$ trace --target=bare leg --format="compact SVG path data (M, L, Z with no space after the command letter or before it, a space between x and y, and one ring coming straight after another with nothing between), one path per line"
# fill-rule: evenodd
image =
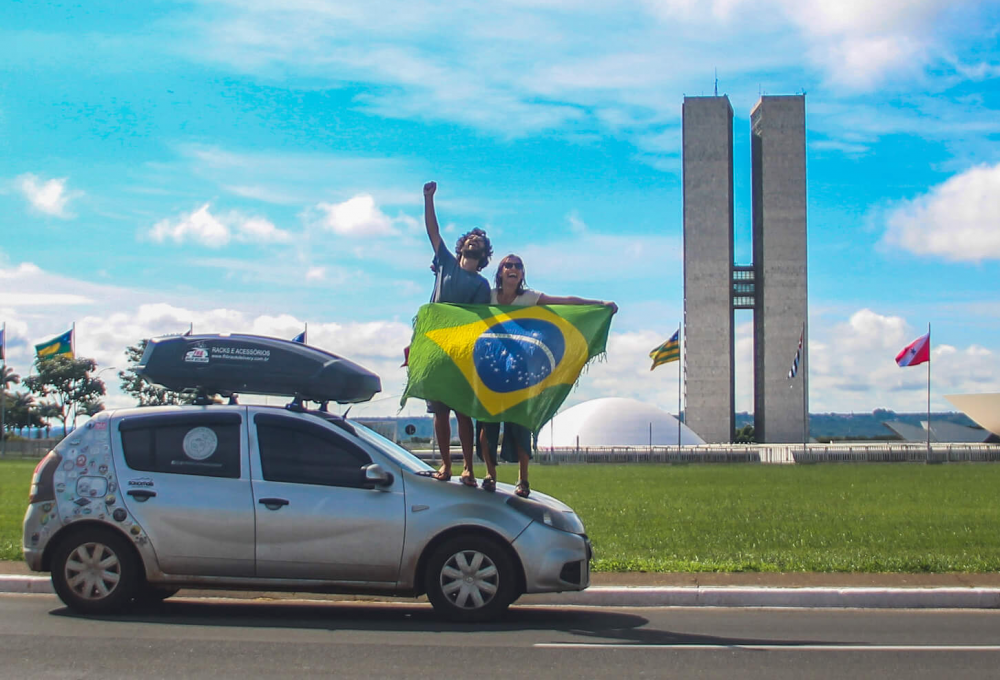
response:
M475 479L474 472L473 452L474 438L474 429L471 417L455 412L458 425L459 436L463 454L464 466L462 477L467 478Z
M521 447L519 443L515 443L515 448L518 457L519 467L519 478L514 493L521 497L528 497L530 494L530 487L528 481L528 468L529 460L527 452Z
M526 451L522 448L520 444L515 443L519 464L519 479L528 482L528 468L530 459Z
M451 465L450 442L451 437L450 420L450 412L444 413L434 413L433 417L435 433L442 461L442 466L439 471L443 476L451 476Z
M489 444L485 429L486 428L480 430L480 445L483 452L483 456L487 471L487 475L495 480L496 480L496 463L495 463L497 452L489 448Z

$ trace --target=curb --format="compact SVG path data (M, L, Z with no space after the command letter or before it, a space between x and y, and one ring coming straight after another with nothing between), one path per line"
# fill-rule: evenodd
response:
M1000 608L1000 588L967 588L945 587L934 588L808 587L793 588L767 587L697 586L671 587L633 587L599 586L582 591L548 595L525 595L517 601L522 604L551 604L612 607L693 607L698 606L721 607L791 607L814 608L940 608L993 609Z
M1000 588L974 588L943 587L931 588L807 587L797 588L706 586L660 587L635 586L593 586L584 591L549 594L523 595L517 604L528 605L610 607L745 607L828 608L915 608L1000 609ZM41 576L19 575L0 575L0 593L54 594L50 578Z

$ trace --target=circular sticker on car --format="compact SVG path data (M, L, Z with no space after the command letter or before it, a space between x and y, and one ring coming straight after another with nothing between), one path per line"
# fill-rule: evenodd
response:
M196 427L189 431L185 436L183 442L183 449L186 456L190 459L200 461L209 458L216 450L218 443L217 435L208 427Z

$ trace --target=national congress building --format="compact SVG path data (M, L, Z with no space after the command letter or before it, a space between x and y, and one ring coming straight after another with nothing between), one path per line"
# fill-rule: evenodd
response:
M808 333L805 129L805 96L763 96L751 112L752 233L753 263L734 263L733 108L727 96L685 97L683 104L683 170L685 423L709 443L731 442L735 433L735 310L753 310L753 371L755 436L758 442L798 442L807 437L808 391ZM796 376L789 379L789 370L801 338L803 342Z

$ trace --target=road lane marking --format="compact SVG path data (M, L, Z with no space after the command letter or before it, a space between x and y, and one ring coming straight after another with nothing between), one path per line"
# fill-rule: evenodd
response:
M841 651L858 652L877 651L881 652L890 651L972 652L977 651L1000 652L1000 645L877 645L831 644L827 645L807 644L803 645L791 644L734 644L730 645L716 644L639 644L617 643L536 643L532 646L536 648L565 649L655 649L678 650L741 650L764 651Z

